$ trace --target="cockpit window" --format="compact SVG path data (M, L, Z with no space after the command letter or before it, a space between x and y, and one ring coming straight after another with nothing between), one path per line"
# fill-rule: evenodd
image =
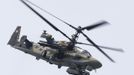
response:
M85 50L80 53L87 55L89 57L92 55L87 51Z

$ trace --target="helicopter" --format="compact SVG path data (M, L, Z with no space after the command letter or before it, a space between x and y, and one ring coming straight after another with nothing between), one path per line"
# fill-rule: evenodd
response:
M33 3L27 0L19 0L32 11L44 21L55 30L59 32L64 36L70 40L68 41L55 41L51 34L50 34L45 31L43 31L42 35L41 33L41 37L46 39L46 41L44 41L40 40L40 41L36 43L37 42L30 41L28 40L26 35L23 35L20 39L21 26L17 26L17 27L13 33L9 41L8 40L8 45L9 45L14 48L24 52L31 55L35 56L37 60L41 59L46 61L51 64L54 64L58 66L58 68L61 68L63 66L68 67L67 72L68 73L74 75L90 75L90 71L98 69L102 67L102 63L93 57L88 51L83 49L83 48L76 46L76 44L92 46L96 48L110 60L110 61L115 62L111 57L104 52L101 48L108 49L116 51L123 52L123 50L118 48L114 48L102 46L98 45L91 40L83 31L85 30L89 30L88 31L99 27L110 23L106 22L108 21L103 21L96 23L95 24L84 27L78 26L80 27L75 27L72 25L66 22L50 13L45 10L42 9ZM63 32L59 29L53 24L45 18L28 4L27 2L28 2L33 5L44 11L50 15L56 18L72 28L76 30L76 33L72 35L71 39L70 37L69 37ZM87 39L87 41L92 44L89 44L77 41L79 37L80 33L81 34Z

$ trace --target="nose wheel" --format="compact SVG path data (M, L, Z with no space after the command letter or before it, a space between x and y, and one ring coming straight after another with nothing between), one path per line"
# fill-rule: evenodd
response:
M71 74L74 75L90 75L90 73L85 71L86 72L82 72L79 74Z
M90 73L86 71L84 72L82 72L78 75L90 75Z
M80 75L90 75L90 73L89 72L85 72Z

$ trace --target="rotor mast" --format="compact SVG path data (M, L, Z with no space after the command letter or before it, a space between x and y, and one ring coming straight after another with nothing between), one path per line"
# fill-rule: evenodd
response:
M76 28L77 29L76 33L72 35L72 42L71 40L68 46L68 49L72 50L75 46L75 45L77 42L78 34L79 36L80 32L79 30L81 27L79 25L78 29Z

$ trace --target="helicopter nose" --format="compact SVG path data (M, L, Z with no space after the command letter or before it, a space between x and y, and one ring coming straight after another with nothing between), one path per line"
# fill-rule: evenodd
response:
M100 62L94 58L89 58L92 60L89 62L89 66L90 65L95 69L102 67L102 66L101 62Z

